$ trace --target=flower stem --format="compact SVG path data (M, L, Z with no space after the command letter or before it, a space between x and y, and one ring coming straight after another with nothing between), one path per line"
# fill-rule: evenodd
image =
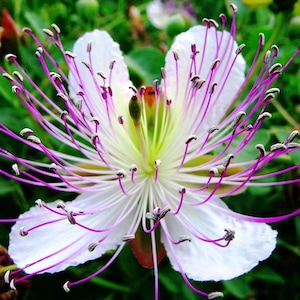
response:
M289 250L296 255L300 257L300 248L292 245L281 239L278 239L278 245L280 245L285 248Z
M12 265L11 265L3 267L0 268L0 274L4 274L5 272L10 271L17 270L17 266L14 264Z
M90 280L90 281L95 284L99 286L101 286L111 290L119 291L125 293L131 293L132 291L130 287L122 285L112 282L108 280L106 280L100 277L95 277Z
M295 128L299 128L300 126L300 124L293 118L291 116L283 107L276 99L271 99L273 100L269 103L272 103L277 110L278 111L279 111L282 117L291 125Z

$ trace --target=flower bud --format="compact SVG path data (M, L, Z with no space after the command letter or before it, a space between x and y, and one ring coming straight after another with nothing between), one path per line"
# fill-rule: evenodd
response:
M172 15L169 19L166 27L166 31L167 35L171 38L175 37L176 35L186 30L188 26L187 25L184 18L181 14L174 14L176 15Z
M99 8L99 4L97 0L78 0L76 4L76 9L78 14L84 18L87 19L92 19L97 15Z
M141 107L141 103L139 99L134 95L133 95L129 102L129 111L130 115L136 125L137 124L140 122L142 108Z

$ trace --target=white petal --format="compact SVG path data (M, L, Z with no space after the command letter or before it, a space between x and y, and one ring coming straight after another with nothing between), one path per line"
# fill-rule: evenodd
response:
M185 122L190 121L192 123L199 120L198 110L206 96L210 96L207 90L213 82L217 83L203 126L201 126L201 133L209 128L218 124L233 101L244 80L245 62L241 55L239 55L231 71L227 80L225 80L235 56L235 51L238 47L236 43L228 32L217 32L217 39L215 29L211 28L208 30L207 39L205 39L207 28L199 25L191 28L187 31L177 36L171 48L166 57L166 68L167 84L166 93L168 98L175 102L181 115L183 105L188 102L186 95L186 89L191 83L191 77L198 75L206 81L202 88L198 92L197 96L189 103L190 108L188 120L185 117ZM196 48L199 52L196 59L197 63L196 72L191 66L191 45L196 44ZM218 65L213 78L209 84L211 68L215 59L221 59ZM178 63L178 85L176 77L176 66L173 52L176 52L179 58ZM200 67L203 55L203 63L201 69ZM178 88L178 96L175 95Z
M53 220L61 218L61 216L48 211L43 208L33 207L27 212L21 215L20 218L31 218L28 220L18 221L12 228L10 235L10 243L8 251L14 262L19 268L23 268L28 264L41 260L41 261L25 269L25 273L32 273L36 272L41 273L47 272L52 273L63 270L70 266L74 266L99 257L108 250L114 249L121 244L123 235L128 234L132 220L130 213L118 226L111 231L101 232L93 232L82 228L77 225L72 225L66 218L58 222L51 223ZM80 217L75 217L77 221L86 226L96 229L108 228L114 225L119 218L124 214L124 207L118 203L102 212ZM99 195L83 194L71 202L66 203L67 207L71 206L80 210L93 210L99 202ZM29 232L28 236L21 236L19 232L22 227L26 230L32 227L45 222L50 222L46 225ZM97 246L94 251L90 252L87 247L92 243L96 242L106 235L109 236ZM47 205L56 210L57 203L48 203ZM48 259L40 260L48 256Z
M165 28L170 17L170 14L167 12L166 7L162 2L158 0L153 0L155 1L150 2L147 7L147 15L152 25L159 29L163 29Z
M105 116L101 119L101 123L106 115L106 103L103 99L99 90L99 87L104 85L106 86L110 85L113 95L113 104L110 103L110 108L114 108L117 110L115 115L122 114L122 110L127 109L128 103L132 95L132 91L128 88L132 86L132 83L129 78L128 70L118 43L114 42L111 37L106 31L94 30L95 31L86 33L76 41L73 48L73 52L76 56L75 60L82 82L80 82L83 88L79 87L78 75L74 75L74 69L70 63L70 75L69 76L70 84L70 95L75 101L82 98L77 96L78 91L84 90L86 96L93 115L98 117ZM110 72L111 71L109 67L112 61L115 61L112 73L111 82L109 82ZM93 70L93 77L87 67L81 62L85 62L90 64ZM90 62L87 47L88 43L91 43L91 62ZM102 78L96 73L103 73L107 78L104 83ZM87 110L83 102L83 109L86 113Z
M167 254L175 270L179 270L176 260L176 258L183 270L190 279L205 281L212 280L216 281L231 279L247 272L257 265L260 261L264 260L270 256L276 245L276 238L277 232L272 230L270 226L262 223L256 223L248 222L233 218L224 213L224 209L229 210L221 200L217 199L212 199L209 203L199 207L182 207L182 212L187 219L182 218L179 220L170 215L166 216L166 227L162 232L162 241L167 251ZM202 241L193 235L193 225L201 232L211 239L216 239L222 237L225 233L224 229L229 228L235 231L235 237L231 242L228 247L223 248L207 242ZM191 237L192 241L174 245L169 242L166 232L175 239L182 235L187 235ZM225 240L220 242L224 244ZM180 218L181 213L177 216Z

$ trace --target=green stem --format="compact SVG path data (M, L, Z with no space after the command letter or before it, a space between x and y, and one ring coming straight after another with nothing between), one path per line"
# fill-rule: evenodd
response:
M279 111L281 115L291 126L295 128L299 128L300 126L300 124L293 118L290 115L282 106L276 99L272 99L270 103L272 103L277 110L278 111Z
M111 290L119 291L125 293L131 293L132 291L130 287L118 284L115 283L108 280L106 280L102 278L98 277L94 277L89 281L99 286L101 286Z
M113 282L104 278L100 276L98 276L91 278L88 282L96 285L101 286L110 290L123 292L124 293L131 293L132 291L132 287ZM74 268L70 270L76 277L81 277L85 274L77 268Z
M300 257L300 248L292 245L283 240L279 239L278 238L277 244L289 250L296 255Z
M10 270L10 271L17 270L17 266L15 265L8 265L10 266L1 267L0 270L0 274L4 274L6 272Z

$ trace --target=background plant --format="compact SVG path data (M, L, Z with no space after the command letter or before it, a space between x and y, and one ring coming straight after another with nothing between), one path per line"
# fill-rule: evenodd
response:
M61 28L63 41L65 48L71 50L73 42L85 32L95 28L106 29L121 46L129 66L132 78L136 85L149 84L159 76L160 67L164 65L165 52L176 34L190 26L196 20L199 24L204 17L218 19L219 13L224 12L230 18L227 1L218 0L190 1L193 8L193 19L177 22L175 17L166 29L158 30L150 22L146 13L147 1L134 1L129 5L128 1L90 0L79 0L75 2L71 0L13 0L1 0L0 9L6 8L18 26L31 28L47 46L47 40L41 30L55 23ZM68 294L62 290L61 283L85 275L98 268L104 263L105 257L88 263L83 268L70 268L64 273L52 275L41 275L31 279L31 287L23 291L22 299L87 299L153 299L152 271L144 269L137 263L128 246L112 266L100 277L95 278ZM279 232L280 237L277 248L271 257L249 273L230 281L219 283L195 283L201 290L222 290L228 299L300 299L300 273L295 266L300 265L300 216L274 225ZM239 11L237 17L238 44L245 43L247 47L243 53L249 65L256 50L259 32L264 32L266 37L266 48L275 43L280 47L278 62L286 62L300 43L299 2L291 1L249 1L236 1ZM294 129L300 129L300 58L298 57L277 82L276 86L283 91L270 106L273 117L265 125L258 139L268 145L283 140ZM229 205L235 210L259 216L281 215L300 207L300 184L288 186L249 188L243 194L235 196L235 201L230 201ZM75 197L70 194L59 195L43 188L25 186L6 178L0 177L0 217L15 217L32 206L37 197L49 202L64 196L66 201ZM16 132L25 127L33 128L38 136L42 136L40 129L16 97L11 93L9 84L0 77L0 121ZM167 259L160 264L160 291L161 299L198 299L198 296L188 289L182 280L180 275L172 270ZM38 64L35 60L33 44L25 39L19 31L18 42L9 49L20 56L25 69L31 73L42 89L47 89L46 81L38 71ZM0 145L30 159L33 154L16 142L0 135ZM1 224L0 231L0 244L7 246L10 226ZM290 157L286 157L275 162L285 166L300 162L299 152ZM51 50L62 68L66 69L54 46ZM300 176L300 170L284 175L286 179ZM0 164L0 168L10 168L10 163L3 160ZM1 63L10 68L2 58Z

